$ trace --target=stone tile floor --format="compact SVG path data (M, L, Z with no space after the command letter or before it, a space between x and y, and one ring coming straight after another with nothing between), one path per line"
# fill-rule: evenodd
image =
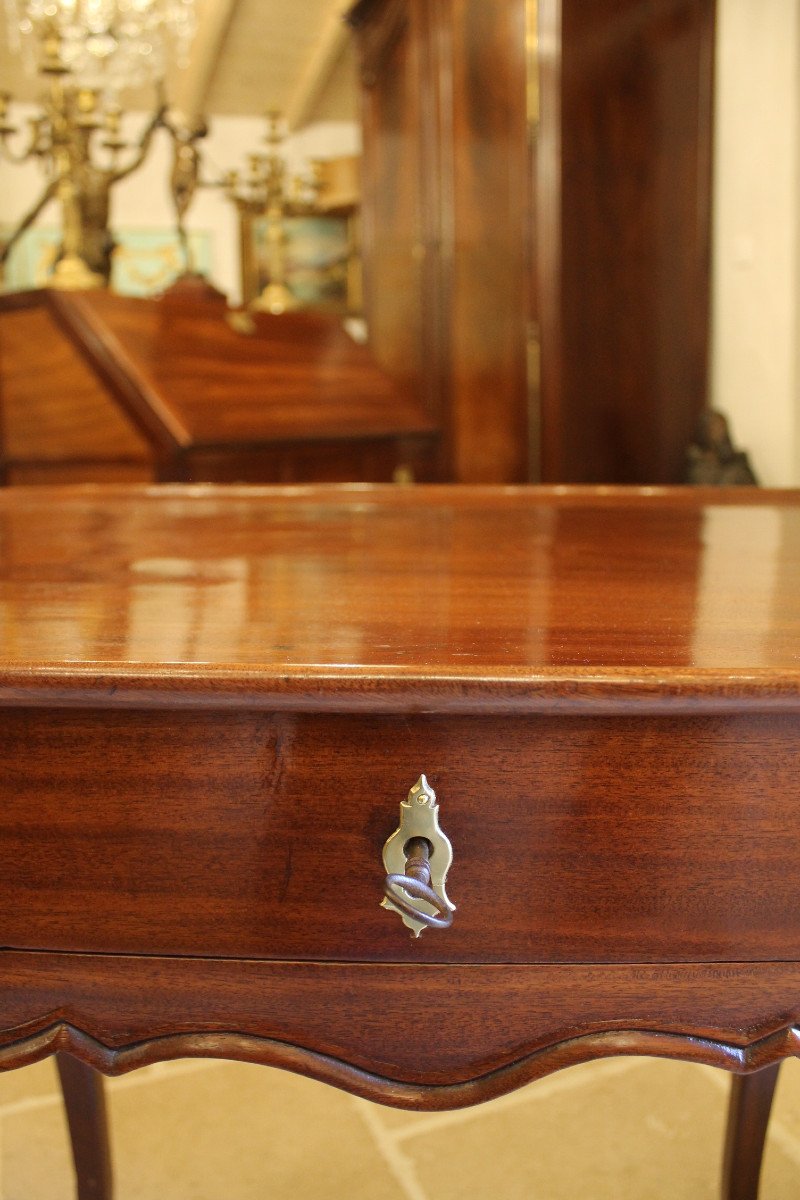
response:
M647 1059L617 1059L575 1067L487 1105L455 1113L411 1114L370 1104L317 1083L277 1071L245 1065L186 1061L155 1066L108 1083L118 1200L485 1200L716 1200L728 1080L724 1075L700 1066ZM45 1063L0 1076L0 1197L4 1200L72 1200L73 1188L64 1119L53 1066ZM796 1200L800 1193L800 1061L783 1067L765 1161L761 1200Z

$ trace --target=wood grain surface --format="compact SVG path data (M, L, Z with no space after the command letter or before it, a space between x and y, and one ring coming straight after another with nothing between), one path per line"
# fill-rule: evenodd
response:
M708 365L715 4L706 0L540 0L541 107L537 218L539 225L537 258L542 346L542 479L556 482L679 483L685 476L686 453L702 406L708 403Z
M800 712L800 496L791 492L525 488L320 488L140 488L12 489L0 495L0 657L2 672L0 855L0 1065L13 1066L63 1049L110 1073L185 1054L230 1057L288 1067L392 1104L436 1109L478 1102L571 1063L611 1054L664 1054L751 1072L798 1053L800 926L791 831L799 793L795 756ZM456 856L447 886L457 909L454 928L412 941L396 916L381 909L383 841L397 827L398 805L421 770L430 776Z
M0 945L20 948L267 958L434 962L641 962L800 959L800 907L790 829L800 798L795 759L800 716L782 715L656 718L536 717L404 717L359 715L12 709L0 723L0 752L4 769L0 830ZM412 939L395 914L383 910L383 844L397 827L400 803L422 770L438 792L442 824L455 849L447 890L458 909L451 929Z
M4 703L223 704L407 711L629 711L783 706L797 709L800 696L800 500L796 494L752 490L391 488L176 489L22 490L0 496L1 565L0 698Z
M622 1054L649 1054L710 1063L738 1073L753 1070L798 1052L798 964L647 967L463 966L435 967L236 962L3 953L0 961L4 986L0 999L0 1067L18 1066L63 1048L111 1075L156 1061L190 1056L236 1058L286 1067L386 1103L415 1108L453 1108L489 1099L542 1075L587 1059Z
M391 482L398 470L416 480L434 479L436 429L421 407L375 365L368 351L350 338L338 318L307 312L283 315L253 314L246 334L233 330L223 297L179 288L159 300L118 297L102 291L82 294L43 290L0 296L0 475L10 484L122 482L143 480L272 483L365 481Z
M2 463L8 483L146 481L152 479L152 455L145 441L71 343L63 336L49 308L40 303L40 292L0 298L0 421L2 425Z
M165 297L158 301L118 296L104 291L58 294L52 300L60 320L87 358L106 379L124 407L155 441L182 446L222 446L265 442L433 432L435 427L418 404L375 365L368 350L354 342L337 318L318 313L252 314L252 335L238 334L227 321L224 300Z
M552 481L674 483L683 478L684 460L707 389L714 15L713 0L539 0L537 45L530 49L538 67L541 102L535 128L526 128L525 0L359 0L349 14L357 35L363 85L366 302L373 344L380 361L416 390L443 425L444 477L464 482L514 482L538 476L526 435L542 423L542 478ZM525 385L527 334L541 351L542 399ZM527 176L529 139L535 142L535 170Z
M439 477L467 483L525 481L529 476L525 301L528 206L525 27L525 0L488 4L483 0L364 0L350 10L361 65L364 154L362 166L363 236L370 343L380 363L419 397L442 430Z

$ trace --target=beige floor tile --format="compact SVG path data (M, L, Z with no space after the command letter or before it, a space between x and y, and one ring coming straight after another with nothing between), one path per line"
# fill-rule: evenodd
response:
M214 1070L154 1077L147 1086L110 1089L110 1095L118 1200L265 1200L336 1200L404 1200L351 1100L334 1089L281 1072L240 1064L223 1064ZM71 1200L70 1168L61 1110L48 1106L8 1117L2 1124L2 1200Z
M773 1118L793 1129L800 1138L800 1060L792 1059L783 1063L780 1072L778 1086L776 1091L773 1109Z
M759 1200L796 1200L800 1193L800 1159L788 1157L775 1139L768 1140L762 1171Z
M0 1073L0 1108L7 1105L53 1095L61 1096L54 1060L51 1058L20 1069Z
M590 1063L547 1078L508 1098L457 1114L416 1114L363 1104L327 1087L279 1072L245 1065L183 1062L162 1065L109 1082L119 1200L349 1200L586 1200L716 1200L727 1088L725 1077L702 1067L639 1058ZM1 1118L0 1200L72 1200L71 1168L61 1106L48 1098L56 1077L51 1065L39 1065L4 1077L14 1082L13 1097ZM768 1145L760 1200L798 1200L800 1182L800 1062L785 1065L774 1114L779 1119ZM370 1126L409 1185L403 1193L376 1149Z
M782 1065L775 1097L764 1160L759 1200L772 1200L786 1196L800 1196L800 1060L789 1060Z
M535 1085L528 1089L526 1102L494 1112L489 1105L477 1117L404 1140L402 1146L427 1192L439 1200L577 1200L713 1200L717 1198L726 1095L706 1074L689 1064L642 1060L626 1073L601 1077L580 1066L571 1070L586 1073L586 1086L537 1096ZM770 1160L769 1190L762 1200L798 1200L800 1175L780 1147L772 1146Z
M0 1111L10 1105L21 1105L26 1107L41 1100L61 1101L61 1091L54 1057L17 1070L0 1072ZM177 1064L167 1063L141 1069L129 1075L106 1081L106 1087L113 1089L118 1087L141 1086L162 1072L196 1070L216 1067L215 1063L203 1060L187 1061Z

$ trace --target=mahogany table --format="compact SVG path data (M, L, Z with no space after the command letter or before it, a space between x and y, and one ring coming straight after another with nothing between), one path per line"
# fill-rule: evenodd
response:
M431 1110L477 1103L573 1063L616 1054L662 1055L713 1064L742 1075L773 1067L735 1092L725 1195L753 1196L776 1064L800 1047L800 906L793 827L800 797L796 750L800 721L800 494L602 489L354 488L19 488L0 495L3 779L0 812L0 1066L14 1068L59 1050L110 1075L182 1055L235 1058L293 1069L390 1105ZM398 827L401 802L422 774L438 799L439 826L453 848L445 898L441 876L447 853L424 780L403 819L430 823L399 835L400 884L382 908L387 867L382 847ZM414 938L397 907L421 912Z

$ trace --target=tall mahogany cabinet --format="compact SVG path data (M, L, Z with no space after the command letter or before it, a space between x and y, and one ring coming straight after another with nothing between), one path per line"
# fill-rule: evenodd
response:
M526 480L528 474L524 247L528 213L525 24L524 0L496 3L473 0L363 0L349 13L359 44L363 93L364 145L363 207L366 298L372 349L380 365L423 393L428 411L442 426L442 475L465 482Z
M679 483L685 456L707 388L714 0L541 0L531 29L532 0L361 0L350 12L360 53L365 141L364 193L367 306L374 352L382 366L415 388L442 429L442 475L455 480L512 482L539 475L548 481ZM528 123L526 33L538 75L538 117ZM531 387L526 365L532 346L541 351L541 380ZM540 426L541 454L529 452Z

